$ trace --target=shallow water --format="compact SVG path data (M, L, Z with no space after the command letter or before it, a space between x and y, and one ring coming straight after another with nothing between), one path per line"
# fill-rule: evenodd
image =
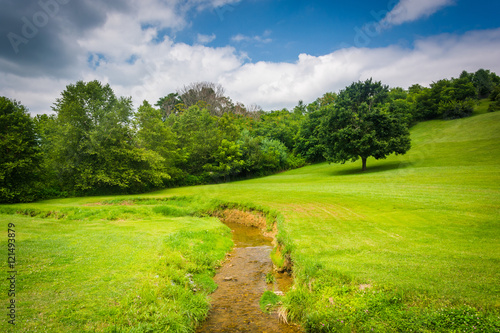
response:
M253 332L257 333L274 332L294 333L302 331L297 326L284 324L279 321L277 313L266 314L262 312L259 306L260 297L267 290L281 291L286 292L291 285L292 280L288 273L279 274L274 272L277 283L267 284L265 280L266 274L272 272L272 263L269 255L272 249L272 238L263 237L259 229L234 223L226 223L232 230L235 247L224 264L218 271L214 279L219 288L211 295L211 302L212 306L207 319L196 333L223 332Z

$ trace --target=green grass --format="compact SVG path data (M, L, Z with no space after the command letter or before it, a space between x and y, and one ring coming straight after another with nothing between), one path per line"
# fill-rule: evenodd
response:
M65 329L71 324L61 321L67 310L86 313L87 323L94 319L96 330L112 323L110 309L95 313L87 310L115 299L120 291L133 296L142 277L157 271L158 255L143 262L146 253L159 253L166 238L181 231L221 230L217 221L190 217L171 218L210 208L212 200L254 205L278 212L279 237L293 257L296 288L283 299L290 319L300 320L309 331L402 331L471 331L500 332L500 195L500 113L481 112L481 104L473 117L459 120L422 122L411 129L412 148L405 156L391 156L385 160L368 159L368 172L361 172L361 161L340 165L318 164L268 177L226 184L169 189L140 196L123 198L78 198L0 207L6 214L9 209L65 213L64 219L4 215L3 219L18 224L20 267L24 267L26 288L19 291L19 298L32 303L21 316L31 325L44 321ZM99 206L84 206L93 202L110 200L118 202L143 197L132 206L109 205L107 210ZM81 308L81 298L95 303L94 307ZM105 278L117 279L115 284L102 284ZM177 197L178 205L163 200L170 197ZM80 268L87 256L92 259L85 268Z
M181 217L166 216L165 211L155 212L155 208L164 206L134 206L116 205L80 206L72 199L30 205L32 213L38 211L38 215L32 218L18 215L0 215L3 225L7 231L7 222L15 224L17 269L16 292L17 316L16 332L115 332L169 331L176 332L191 332L195 324L205 318L209 307L207 295L215 289L212 277L214 268L232 246L229 229L213 218ZM13 328L3 319L0 323L0 331L7 332ZM1 294L1 304L8 304L7 292ZM1 289L7 291L7 281L2 278ZM178 202L176 216L183 207L183 202ZM1 244L6 250L6 234ZM47 211L52 213L49 217L41 218ZM175 207L171 201L168 207Z
M412 129L413 148L406 156L395 156L379 161L369 159L367 172L361 173L360 163L341 165L319 164L269 177L229 184L168 190L154 194L159 195L202 193L208 197L255 202L276 209L286 216L286 228L295 247L295 257L308 257L332 270L364 280L368 279L423 290L435 290L448 297L477 302L485 306L500 306L500 290L495 282L500 280L499 260L500 256L500 173L497 168L500 157L500 113L491 113L466 119L451 121L432 121L419 124ZM437 279L431 283L422 283L424 280ZM485 297L484 288L492 292Z
M500 174L497 167L500 156L500 113L488 113L453 121L433 121L421 123L411 129L413 149L405 156L392 156L385 160L368 159L368 172L362 173L360 162L341 165L319 164L269 177L228 184L161 191L154 195L186 195L201 193L207 197L238 201L251 201L259 205L265 205L282 213L285 221L281 226L290 241L293 252L297 285L307 286L310 305L297 312L297 317L313 326L319 323L321 316L310 316L329 304L324 300L337 294L328 291L330 287L344 284L351 287L369 283L376 290L385 290L384 295L396 295L398 308L392 314L410 305L418 318L429 318L441 308L468 305L495 316L497 323L500 304ZM394 330L394 318L380 311L378 315L372 314L379 324L371 326L381 330ZM363 328L368 319L346 319L355 325L347 329ZM303 299L289 304L296 310L305 304Z
M488 109L489 105L493 102L488 98L480 100L474 110L473 114L476 115L486 113L488 112Z
M264 293L261 297L259 301L259 304L261 311L265 313L269 313L274 310L280 301L281 298L272 291L267 290Z

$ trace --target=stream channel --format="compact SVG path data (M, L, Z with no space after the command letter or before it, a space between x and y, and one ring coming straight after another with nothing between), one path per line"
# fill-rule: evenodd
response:
M288 333L303 332L296 326L280 322L276 311L269 314L262 312L259 306L260 297L267 290L278 292L285 292L291 287L292 279L288 273L281 273L273 272L273 267L270 255L272 248L272 238L262 236L259 228L228 222L223 222L233 230L233 239L235 247L213 279L219 288L211 295L211 302L212 306L207 319L198 329L197 333L221 332L270 333L279 332ZM275 282L270 284L266 283L266 276L269 272L274 274Z

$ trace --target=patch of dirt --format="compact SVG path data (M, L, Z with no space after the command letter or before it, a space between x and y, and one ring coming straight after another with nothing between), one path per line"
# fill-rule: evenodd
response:
M221 211L216 212L215 214L221 221L225 223L225 222L236 223L248 226L257 227L262 229L266 229L267 223L266 219L260 212L252 212L244 211L236 209L226 209Z
M267 231L267 219L262 213L254 211L244 211L236 209L226 209L218 212L213 215L217 217L224 223L234 223L257 228L260 230L263 236L273 238L273 245L276 245L275 241L277 233L277 228L276 223L274 223L271 231Z

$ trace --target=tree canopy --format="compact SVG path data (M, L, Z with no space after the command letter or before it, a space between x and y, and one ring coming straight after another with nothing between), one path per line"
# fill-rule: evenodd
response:
M38 177L40 158L41 160L40 150L36 135L34 122L29 115L27 109L19 103L4 97L0 97L0 202L30 201L34 199L36 182Z
M56 162L59 178L64 179L64 186L79 191L98 193L105 191L136 190L149 187L149 183L159 185L169 177L162 166L163 157L154 151L144 149L136 146L134 140L132 130L132 106L131 99L122 97L117 98L109 85L102 85L98 80L87 83L80 81L73 85L68 85L62 95L56 102L53 108L57 115L58 132L54 140L54 146L53 157Z
M367 157L382 159L393 153L403 154L410 149L409 127L420 121L434 119L452 119L470 116L479 99L489 97L488 111L500 110L500 77L488 70L481 69L474 73L462 72L458 78L441 79L427 87L416 84L406 89L399 87L389 87L371 79L354 83L337 93L329 91L308 105L301 101L291 110L285 109L265 111L255 105L248 107L225 96L223 86L209 82L197 82L185 86L160 98L154 106L146 100L134 111L130 97L117 97L109 85L97 81L85 82L81 81L68 85L54 104L54 115L42 115L32 118L21 104L5 97L0 97L0 202L26 201L57 196L143 192L148 190L173 186L204 184L265 175L275 172L303 166L306 162L313 163L326 161L338 163L361 160L363 171L367 168Z
M390 153L405 154L410 148L410 142L409 131L406 124L396 114L391 114L384 109L384 105L388 98L389 88L378 82L370 80L354 83L339 93L336 103L325 108L325 115L321 124L321 140L325 148L325 156L328 162L344 163L348 161L355 161L361 158L362 162L362 170L365 171L367 158L371 156L377 159L386 158Z

